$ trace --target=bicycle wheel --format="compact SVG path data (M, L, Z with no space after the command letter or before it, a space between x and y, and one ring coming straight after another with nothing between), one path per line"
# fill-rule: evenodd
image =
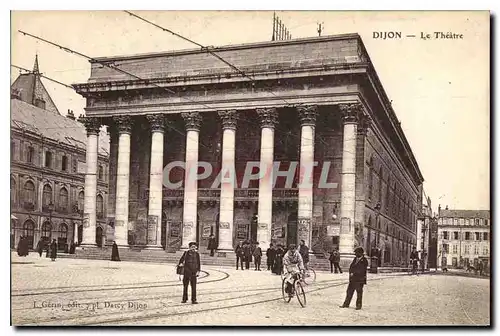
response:
M294 281L295 293L299 302L302 307L305 307L306 305L306 295L302 285L300 281L299 280L295 280L297 281Z
M307 285L311 285L316 279L316 274L314 270L315 269L310 268L309 269L305 271L304 281Z
M286 285L286 279L283 279L282 282L282 290L283 300L287 303L291 301L292 296L291 296L285 291Z

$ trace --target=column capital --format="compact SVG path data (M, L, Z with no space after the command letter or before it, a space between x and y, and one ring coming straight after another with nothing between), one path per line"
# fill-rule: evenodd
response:
M132 125L132 121L131 117L127 116L115 116L117 117L113 117L113 121L114 121L117 127L119 133L131 133Z
M88 117L84 116L86 117L80 117L79 119L84 125L86 129L87 133L87 135L93 134L97 135L99 134L100 126L100 122L98 118L92 117Z
M275 126L278 122L278 116L276 108L263 108L261 109L256 109L256 111L259 117L260 123L262 128L274 128Z
M339 108L342 114L344 124L345 123L357 123L362 115L363 115L363 108L361 104L359 103L350 103L346 104L339 104Z
M367 132L371 125L371 121L372 122L370 117L366 115L362 115L359 117L358 134L365 135L367 134Z
M164 132L167 121L165 115L161 114L150 114L152 115L147 115L146 118L149 123L152 132Z
M299 121L300 119L301 126L315 126L318 110L317 105L308 105L304 106L298 106L297 108L299 115Z
M218 111L218 114L222 121L222 126L224 130L229 129L236 130L237 120L237 114L236 110L227 110L225 111Z
M185 113L181 113L181 115L185 122L185 125L186 131L192 130L193 131L200 131L201 123L202 119L201 115L197 112L183 112Z

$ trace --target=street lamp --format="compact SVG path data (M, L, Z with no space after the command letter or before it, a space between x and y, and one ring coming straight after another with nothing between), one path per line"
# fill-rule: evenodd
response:
M52 201L51 200L48 206L49 217L50 229L51 231L49 237L49 244L50 244L52 236L51 237L52 231L52 214L54 210L55 207Z

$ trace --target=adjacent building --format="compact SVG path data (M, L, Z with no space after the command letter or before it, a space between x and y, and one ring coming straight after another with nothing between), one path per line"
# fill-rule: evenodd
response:
M36 57L33 72L26 74L21 74L11 86L11 165L10 184L11 206L11 248L15 248L21 236L28 237L30 248L34 248L40 239L47 241L57 239L60 250L65 250L72 240L76 242L82 242L84 197L88 195L84 189L84 176L86 160L86 131L82 123L76 121L72 111L68 111L67 117L61 114L41 81ZM95 148L98 152L97 186L91 193L97 205L96 234L93 238L96 245L102 245L105 240L109 161L108 156L109 139L101 131L99 145Z
M429 197L423 199L422 209L417 221L417 243L416 248L419 253L419 257L422 264L419 266L428 269L429 267L429 252L431 240L431 222L433 218L431 200Z
M379 251L381 264L398 264L407 262L412 246L416 245L417 218L422 201L422 174L359 34L341 35L225 46L212 49L220 57L238 67L236 71L205 50L200 49L115 57L97 58L91 65L91 75L87 83L74 85L76 91L86 98L87 147L94 163L97 145L95 130L106 124L111 132L108 210L108 226L114 228L114 239L121 248L137 245L149 248L176 251L187 247L190 241L198 241L203 251L211 233L217 238L219 252L231 252L239 240L255 240L264 248L272 242L287 245L304 239L314 253L326 253L337 246L345 260L351 257L354 247L363 246L367 252ZM255 173L277 161L280 173L274 186L261 179L244 183L249 162L258 162L248 172ZM83 244L94 245L95 230L99 223L96 218L96 199L84 200L88 223L83 229ZM201 162L208 163L211 171L205 179L195 182L178 162L195 167ZM93 179L98 167L87 164L86 186L97 192ZM213 183L220 171L235 170L233 182ZM299 181L299 176L312 176L312 187ZM330 184L326 189L317 186L322 181ZM316 163L311 175L306 169ZM119 63L120 72L112 68ZM172 184L164 184L166 176Z
M490 230L491 223L489 210L449 210L446 206L446 209L438 209L438 249L439 253L438 258L438 265L441 267L461 267L465 268L469 265L477 266L478 261L481 260L488 265L490 264L490 243L491 239Z

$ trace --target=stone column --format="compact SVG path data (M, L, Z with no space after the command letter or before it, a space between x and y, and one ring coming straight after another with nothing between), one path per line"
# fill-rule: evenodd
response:
M299 174L300 178L298 188L298 205L297 244L304 239L306 246L311 247L312 220L313 208L313 180L314 158L314 148L315 126L317 111L317 106L312 105L310 106L302 106L298 107L299 118L301 125L300 160L300 167Z
M152 133L151 142L150 170L149 183L149 197L148 212L147 235L147 245L150 247L154 247L161 248L161 234L162 212L163 169L164 137L165 117L161 114L156 114L154 115L148 115L147 119L150 124Z
M221 176L221 182L219 224L219 250L226 251L233 251L234 194L235 180L235 138L237 119L237 113L233 110L228 111L219 111L218 113L222 121L223 133L222 163Z
M340 104L340 110L342 114L344 126L343 127L343 146L342 157L341 180L341 194L340 217L341 222L339 244L339 251L341 255L348 256L352 255L355 243L354 229L355 227L355 201L356 155L357 131L359 118L362 114L362 107L360 103L352 103L350 104Z
M128 246L128 227L129 205L129 191L130 169L130 156L131 134L132 123L130 117L126 116L121 116L113 118L118 128L119 135L118 146L118 152L116 186L115 228L115 241L118 246Z
M274 128L277 122L277 115L276 108L270 108L266 109L257 109L257 113L259 117L261 125L261 141L260 164L260 172L261 176L259 183L258 206L258 216L257 239L262 249L266 248L270 244L271 240L272 212L273 163L274 155Z
M194 112L190 113L182 113L182 116L185 122L186 132L186 152L185 169L184 192L183 214L182 249L188 249L188 244L196 240L197 220L197 200L198 186L196 178L198 164L199 144L199 135L202 117L198 112Z
M96 205L97 183L97 171L98 149L98 139L100 124L96 118L84 117L83 122L86 128L87 132L86 161L86 166L84 198L83 230L82 245L91 246L96 246Z

